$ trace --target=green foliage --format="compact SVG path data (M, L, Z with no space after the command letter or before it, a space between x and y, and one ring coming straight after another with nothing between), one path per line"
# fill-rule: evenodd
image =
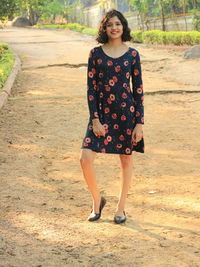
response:
M7 19L7 17L9 17L13 15L16 10L18 10L18 3L19 5L18 1L8 0L1 0L0 5L0 20L3 21Z
M87 28L83 29L82 33L85 34L96 36L98 32L98 30L93 28L91 28L85 27Z
M197 10L194 10L193 13L193 29L197 31L200 31L200 14L197 13Z
M14 56L12 52L8 47L8 45L4 43L0 43L0 92L9 75L14 63Z
M132 31L131 33L134 42L143 42L149 44L162 44L166 45L168 44L181 45L188 44L186 45L191 45L200 44L200 32L196 31L188 31L190 32L184 31L175 31L167 32L159 30L151 30L153 31L148 31L144 32L140 31Z
M143 43L143 32L140 30L136 31L131 31L131 35L133 39L133 42L138 43Z
M37 25L33 27L40 28L57 29L67 29L72 30L86 34L92 35L96 35L98 30L93 28L88 28L84 26L79 24L80 23L70 23L62 25L57 24L47 25Z

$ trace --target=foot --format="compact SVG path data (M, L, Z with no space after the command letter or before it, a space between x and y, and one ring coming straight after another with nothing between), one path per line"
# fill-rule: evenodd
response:
M115 214L114 218L114 222L117 224L124 223L126 220L126 216L125 211L117 211Z
M96 213L92 210L90 216L88 217L88 221L94 221L98 220L101 216L101 212L106 203L106 199L103 197L101 197L101 199L99 207L99 211L100 212Z

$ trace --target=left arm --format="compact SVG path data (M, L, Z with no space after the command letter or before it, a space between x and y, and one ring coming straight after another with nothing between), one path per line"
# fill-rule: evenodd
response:
M138 52L136 50L136 55L133 62L131 70L132 84L132 88L135 106L135 112L136 126L133 131L132 136L132 137L135 142L139 142L142 139L143 135L142 126L144 123L144 107L143 103L144 99L143 86L142 76L142 72L140 60L140 56Z

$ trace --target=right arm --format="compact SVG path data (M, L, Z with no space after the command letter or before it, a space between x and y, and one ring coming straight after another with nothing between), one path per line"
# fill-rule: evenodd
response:
M90 50L90 51L88 59L87 78L87 96L89 111L90 115L90 119L93 121L94 118L95 120L99 118L99 115L97 111L97 90L96 92L97 86L97 78L96 63L94 53L94 48Z
M93 127L93 131L95 135L104 135L105 137L105 131L103 126L100 122L99 119L99 115L97 109L97 73L95 57L94 52L94 48L90 50L90 51L88 59L87 80L87 96L89 111L90 115L90 119L92 122Z

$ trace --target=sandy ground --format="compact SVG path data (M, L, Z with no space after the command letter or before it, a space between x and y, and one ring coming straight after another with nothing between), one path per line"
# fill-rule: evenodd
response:
M120 172L120 163L118 155L98 153L95 162L98 182L102 193L108 200L100 220L92 224L86 220L90 212L91 199L83 178L79 162L80 148L88 120L88 110L86 96L86 67L89 50L97 44L93 38L69 31L54 31L13 28L1 31L0 41L7 41L20 56L23 64L13 88L12 95L6 106L0 112L0 266L47 266L104 266L173 267L200 266L200 137L200 77L198 71L200 64L200 59L183 60L182 55L186 47L168 47L131 44L141 53L145 96L145 123L144 128L145 154L134 153L134 173L132 186L127 201L127 222L123 225L114 225L113 216L118 199ZM67 63L76 65L71 69Z

